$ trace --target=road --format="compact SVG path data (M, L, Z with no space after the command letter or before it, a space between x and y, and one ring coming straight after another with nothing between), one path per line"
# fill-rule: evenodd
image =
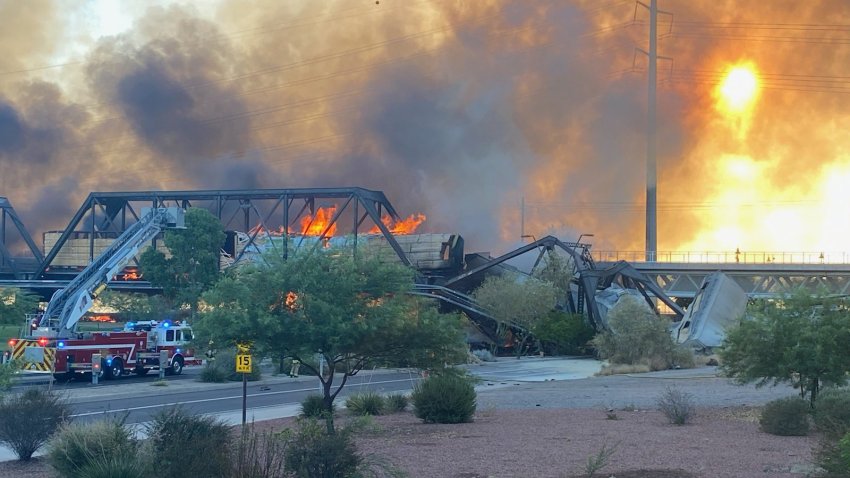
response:
M102 381L97 386L85 381L54 384L53 389L66 396L73 410L73 418L77 421L91 421L110 416L126 417L126 424L143 423L164 409L180 406L194 413L219 415L237 412L241 422L242 394L242 382L212 383L202 383L198 381L199 369L186 368L184 375L167 377L163 386L156 375L143 377L126 377L113 381ZM266 419L270 413L284 411L287 407L296 410L301 401L310 394L320 393L318 378L311 377L290 378L286 376L268 376L258 382L248 382L247 394L248 419ZM340 397L367 390L383 393L407 392L420 377L411 371L383 370L377 372L363 371L348 380ZM12 389L17 390L34 386L44 386L44 378L28 378Z

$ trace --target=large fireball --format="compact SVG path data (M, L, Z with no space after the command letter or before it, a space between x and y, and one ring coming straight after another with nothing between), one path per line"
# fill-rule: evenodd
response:
M726 109L735 113L739 113L747 109L755 98L758 90L758 80L752 68L748 66L736 66L730 70L720 85L719 90L721 100Z

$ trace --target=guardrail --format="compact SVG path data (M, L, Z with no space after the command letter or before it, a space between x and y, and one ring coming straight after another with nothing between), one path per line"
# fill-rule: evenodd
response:
M722 251L718 252L704 251L659 251L655 253L655 257L647 259L647 253L643 251L592 251L591 254L595 262L614 262L622 260L629 262L660 262L683 263L731 263L754 264L850 264L850 252L766 252Z

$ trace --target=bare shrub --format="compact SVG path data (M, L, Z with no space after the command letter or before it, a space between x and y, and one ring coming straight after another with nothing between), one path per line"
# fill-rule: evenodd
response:
M675 388L667 387L662 395L657 400L657 404L660 409L672 424L679 425L687 424L695 414L695 407L692 395Z
M8 397L0 403L0 442L12 449L21 461L27 461L31 459L33 454L46 443L53 433L57 431L70 414L70 407L57 395L47 391L35 389L29 389L22 393Z
M589 456L585 468L585 472L588 478L592 478L598 471L607 466L617 449L617 444L610 447L604 442L601 448L596 454Z
M232 466L229 477L234 478L284 478L291 475L285 470L285 456L290 437L289 435L270 431L257 432L252 425L244 428L238 438L232 460Z

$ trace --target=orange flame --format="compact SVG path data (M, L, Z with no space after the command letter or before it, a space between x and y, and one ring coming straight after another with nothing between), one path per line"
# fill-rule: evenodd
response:
M325 208L320 207L314 215L306 215L300 219L300 234L306 236L320 236L327 228L326 238L334 236L337 229L337 223L330 224L337 209L336 205ZM387 215L382 216L381 222L394 234L401 235L413 234L422 223L427 219L424 214L416 213L398 221ZM282 225L275 229L269 229L258 224L248 231L249 235L260 235L281 236L288 232ZM373 226L367 234L380 234L379 226ZM289 228L288 233L293 234L293 229Z
M327 229L326 237L334 236L336 229L336 224L329 225L336 211L336 206L331 206L327 208L320 207L317 211L315 215L308 214L300 219L300 229L299 234L307 236L320 236ZM247 231L249 235L259 235L282 236L286 233L293 234L293 228L285 229L282 225L275 229L268 229L259 224Z
M290 311L294 311L297 307L297 303L298 295L290 290L286 295L285 301L285 305Z
M419 213L409 215L406 219L396 222L388 215L384 215L381 221L393 234L404 235L411 234L415 232L419 225L423 223L427 219L425 215L420 213ZM377 234L381 232L378 226L376 225L367 232L370 234Z
M336 224L331 224L331 221L336 211L336 206L331 206L327 208L319 208L316 212L315 216L308 215L301 219L301 234L308 236L321 236L327 228L326 236L334 236L336 229ZM328 229L329 224L330 228Z
M98 322L115 323L116 321L114 318L108 315L93 315L88 318L89 321L94 322Z
M142 279L142 275L138 268L134 266L129 266L124 269L122 274L119 274L115 277L120 280L127 281L139 280Z

